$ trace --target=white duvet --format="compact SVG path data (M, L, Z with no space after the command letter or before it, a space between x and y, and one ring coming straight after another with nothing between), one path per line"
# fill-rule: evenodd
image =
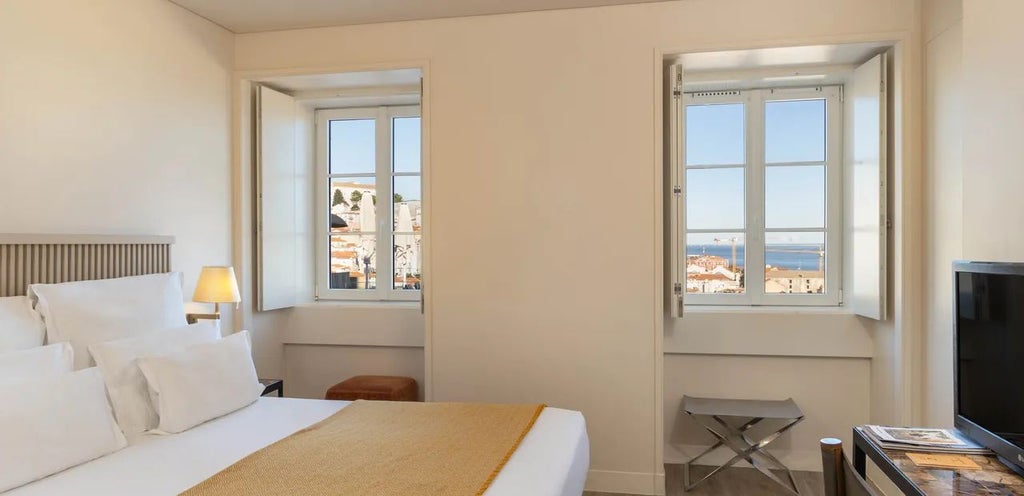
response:
M100 496L123 495L175 495L202 481L251 453L327 417L346 406L349 402L266 397L247 407L184 432L168 436L142 435L131 439L125 449L7 492L3 496L41 496L66 495ZM583 416L578 412L547 407L485 494L491 496L581 496L589 464L589 444Z

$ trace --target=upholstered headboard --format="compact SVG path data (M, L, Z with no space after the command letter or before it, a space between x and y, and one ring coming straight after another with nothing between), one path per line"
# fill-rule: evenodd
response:
M171 248L175 239L170 236L75 235L51 234L0 234L0 297L25 295L29 285L36 283L54 283L101 279L169 272L171 268Z

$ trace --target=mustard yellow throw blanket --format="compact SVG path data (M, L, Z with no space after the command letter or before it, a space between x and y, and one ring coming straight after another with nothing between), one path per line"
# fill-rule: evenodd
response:
M332 416L254 453L183 493L188 496L226 495L381 496L466 496L483 494L532 426L543 409L544 405L515 405L357 401Z

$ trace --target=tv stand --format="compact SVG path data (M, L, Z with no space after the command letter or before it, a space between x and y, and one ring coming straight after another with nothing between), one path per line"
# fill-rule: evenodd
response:
M1001 455L995 455L995 456L999 462L1004 465L1012 471L1023 478L1024 478L1024 469L1017 464L1012 463Z
M1024 477L1012 470L1006 463L995 456L966 455L980 466L982 469L950 469L918 466L906 456L906 451L883 449L862 432L860 427L853 427L854 448L853 459L854 469L863 477L866 472L866 461L868 457L905 495L920 496L955 496L981 494L1016 495L1024 496Z

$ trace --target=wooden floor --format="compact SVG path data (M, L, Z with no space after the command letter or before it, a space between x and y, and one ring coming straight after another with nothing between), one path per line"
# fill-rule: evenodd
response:
M792 496L769 479L752 468L738 468L734 467L724 470L690 492L684 492L682 466L666 464L666 496ZM824 496L821 472L807 472L793 471L801 496ZM691 475L691 480L697 480L714 467L694 466ZM610 493L594 492L584 492L584 496L624 496Z

